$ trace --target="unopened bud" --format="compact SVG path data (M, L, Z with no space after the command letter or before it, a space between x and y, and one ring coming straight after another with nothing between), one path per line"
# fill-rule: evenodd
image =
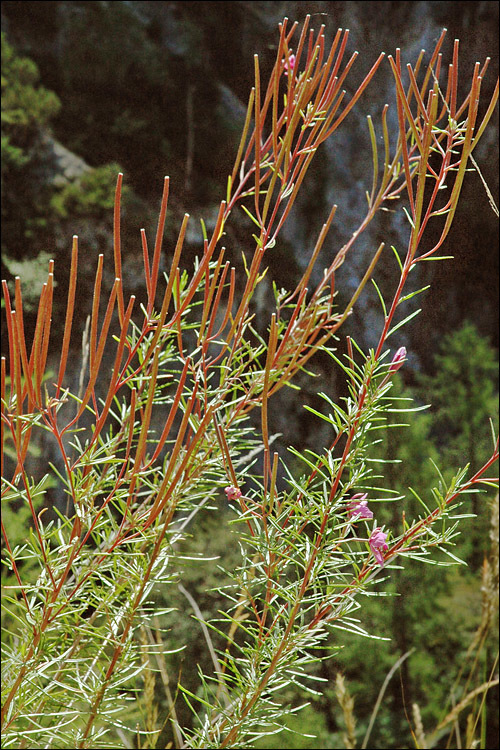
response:
M224 489L224 490L227 496L228 500L236 500L242 497L242 491L237 488L233 486L229 486Z
M405 347L400 347L396 352L389 368L389 373L393 373L400 369L404 362L405 361L407 352Z
M284 62L285 74L287 77L289 72L293 72L295 65L296 61L296 57L294 54L290 54L287 61L286 59Z

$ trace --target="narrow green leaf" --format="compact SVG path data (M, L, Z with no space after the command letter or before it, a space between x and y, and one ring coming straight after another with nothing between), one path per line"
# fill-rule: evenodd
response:
M418 315L421 311L421 309L418 309L409 315L397 324L392 328L388 331L387 338L390 336L412 319Z

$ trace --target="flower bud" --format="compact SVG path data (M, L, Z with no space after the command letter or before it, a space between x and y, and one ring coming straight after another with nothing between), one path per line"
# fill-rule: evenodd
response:
M403 346L398 349L395 354L389 368L389 373L393 373L397 371L402 365L406 359L406 348Z
M290 54L287 60L284 61L285 75L288 76L289 71L293 72L295 65L296 61L296 57L294 54Z
M228 500L236 500L242 497L242 491L237 488L233 486L227 486L224 490L227 496Z

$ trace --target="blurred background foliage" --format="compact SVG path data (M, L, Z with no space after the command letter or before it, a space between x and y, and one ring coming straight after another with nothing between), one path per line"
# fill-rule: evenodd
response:
M72 234L79 234L82 251L75 329L81 335L87 315L97 254L104 251L112 280L112 204L117 171L125 171L123 210L124 279L140 298L145 287L136 270L140 252L139 227L154 235L163 174L173 178L164 255L168 259L183 211L193 214L187 240L187 262L200 248L199 216L210 226L232 165L249 90L253 82L252 54L258 51L264 76L274 62L277 23L285 16L300 21L310 12L315 27L325 22L328 33L347 26L361 54L356 76L361 76L382 48L390 54L397 43L409 58L436 39L443 25L461 41L461 68L465 76L477 58L493 57L484 87L486 101L498 70L498 3L492 2L23 2L2 3L2 277L22 277L28 332L49 256L55 259L60 318L62 323ZM431 409L404 417L411 427L390 429L374 457L400 459L398 464L381 464L379 483L403 493L407 518L420 512L409 486L428 501L438 479L431 457L448 478L469 460L473 471L490 455L491 438L488 417L498 418L498 223L478 174L471 172L446 250L455 260L427 266L420 280L433 286L420 302L424 310L401 340L409 350L409 361L398 377L398 395L411 396ZM342 654L317 666L326 688L304 713L290 717L290 728L319 736L316 740L294 736L270 738L265 747L340 747L345 727L335 693L335 675L341 671L354 698L359 738L363 736L385 675L401 655L415 648L390 683L371 736L370 748L411 747L411 703L419 703L425 728L431 730L461 696L456 680L463 668L462 685L472 664L478 683L485 681L497 647L493 629L473 662L466 652L482 617L481 569L490 549L491 498L479 494L462 510L478 516L464 521L456 552L469 566L445 568L411 562L391 577L388 599L365 598L361 618L367 630L390 640L367 640L344 634ZM331 203L339 202L339 223L324 247L327 264L352 230L351 218L361 215L365 189L370 185L365 114L379 111L388 98L388 78L377 77L345 129L314 167L288 231L269 257L270 275L279 286L293 287ZM221 498L218 513L200 512L182 549L186 556L206 555L206 563L187 562L179 572L183 584L195 598L204 618L213 617L224 602L213 590L224 579L220 567L235 567L238 553L229 524L226 503ZM329 437L324 426L302 408L303 402L321 410L318 389L342 395L342 387L328 361L318 357L313 368L322 377L305 381L301 399L280 391L270 418L280 446L317 449ZM166 662L173 693L179 673L187 689L196 689L198 662L207 668L207 649L187 599L176 592L177 616L165 624L169 648L186 647ZM363 259L382 239L404 248L405 227L395 214L386 214L372 227L352 264L345 263L338 287L348 291L363 268ZM475 157L498 204L497 115ZM375 296L366 295L359 313L350 319L350 332L362 346L371 346L379 317ZM236 265L249 235L245 218L237 215L225 239ZM488 748L498 747L498 691L488 691ZM26 518L21 509L5 510L13 543L23 537ZM378 521L396 527L402 522L400 503L377 507ZM255 303L258 326L267 327L268 302L265 284ZM30 458L35 477L50 457L50 445L40 445L40 453ZM172 709L157 679L157 699L161 718ZM378 285L390 291L395 276L382 266ZM189 713L180 699L175 706L181 722L190 723ZM172 738L167 725L157 746L165 747ZM79 357L75 355L70 378L78 379ZM291 703L301 703L301 696L288 694ZM448 747L445 733L436 746Z

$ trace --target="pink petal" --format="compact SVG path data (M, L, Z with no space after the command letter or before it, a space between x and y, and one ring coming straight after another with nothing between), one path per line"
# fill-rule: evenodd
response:
M403 364L406 359L407 352L405 347L400 347L396 352L389 368L390 373L396 372Z

